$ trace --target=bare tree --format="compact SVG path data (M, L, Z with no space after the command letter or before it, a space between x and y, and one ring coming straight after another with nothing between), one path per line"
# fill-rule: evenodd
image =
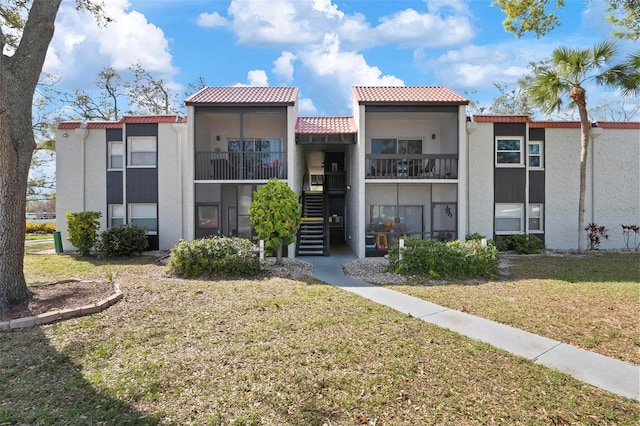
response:
M133 74L133 82L127 83L129 91L130 112L137 114L173 114L179 112L178 102L177 100L178 96L163 79L157 79L139 63L138 63L129 68Z

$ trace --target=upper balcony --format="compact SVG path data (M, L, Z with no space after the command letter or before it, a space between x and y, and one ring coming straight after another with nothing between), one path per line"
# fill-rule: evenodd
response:
M234 181L249 180L266 180L276 177L280 179L287 179L286 157L287 158L286 152L281 151L273 152L213 151L215 152L196 152L195 159L195 180L230 180Z
M366 164L365 179L372 179L457 179L458 175L458 158L457 154L365 154Z

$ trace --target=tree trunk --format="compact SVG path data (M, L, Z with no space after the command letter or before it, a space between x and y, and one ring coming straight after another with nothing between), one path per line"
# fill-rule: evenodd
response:
M588 150L591 124L589 121L586 103L586 99L585 90L579 85L574 85L570 93L570 97L574 100L579 112L581 127L581 143L580 166L580 180L579 195L578 218L578 253L584 253L584 241L583 237L584 229L585 198L586 192L586 174Z
M32 120L32 106L33 96L54 29L54 23L61 0L34 0L25 25L20 43L12 56L0 55L0 308L23 303L28 300L29 294L23 272L26 197L27 182L32 153L36 146L33 133ZM0 28L0 52L4 51L5 39Z
M283 244L282 239L279 243L278 248L276 252L276 264L279 265L283 265L283 259L282 255L283 249Z

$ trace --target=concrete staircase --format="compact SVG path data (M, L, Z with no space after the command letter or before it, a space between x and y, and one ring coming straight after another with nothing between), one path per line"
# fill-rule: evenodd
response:
M325 215L325 200L324 195L320 192L309 191L304 193L303 200L303 209L301 226L298 234L296 256L324 256L326 253L326 248Z

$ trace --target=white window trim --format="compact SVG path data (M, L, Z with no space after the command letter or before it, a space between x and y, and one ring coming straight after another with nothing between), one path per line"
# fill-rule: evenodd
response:
M107 159L108 163L107 168L108 171L118 171L123 169L124 165L125 158L124 157L124 145L122 141L112 141L108 142L108 150L107 154L108 158ZM112 153L112 146L119 144L122 148L122 165L120 168L114 167L112 167L111 160L113 156Z
M525 224L524 203L496 203L494 206L494 229L496 235L505 235L524 234ZM516 231L498 231L496 228L496 220L499 219L497 215L497 207L500 205L520 205L520 216L504 216L500 218L518 218L520 221L520 229Z
M524 138L520 136L500 136L495 138L494 145L494 159L495 167L504 168L520 168L525 167L525 157L527 157L527 153L524 147ZM520 140L520 163L498 163L498 140ZM515 151L500 151L503 152L517 152Z
M139 205L143 205L154 206L156 215L153 217L135 217L135 219L155 219L156 223L156 231L145 231L146 235L157 235L158 231L158 218L157 203L128 203L128 223L133 223L134 216L133 218L132 212L133 206Z
M127 138L127 168L157 168L158 156L158 142L156 136L132 136ZM131 149L133 140L149 140L154 142L155 146L155 151L153 151L155 155L155 164L151 165L141 165L131 164L132 153ZM152 151L137 151L140 152L152 152Z
M540 203L529 203L527 210L527 233L542 234L544 233L544 204ZM531 214L530 209L533 206L540 206L540 213L539 217L540 221L540 229L529 229L529 219L534 218Z
M527 155L526 153L527 161L527 166L529 169L538 170L544 170L545 159L544 158L544 145L542 141L529 141L527 145ZM529 156L530 158L529 150L529 146L534 145L536 144L539 145L540 166L531 166L529 163Z
M114 218L118 219L122 219L122 222L124 225L125 221L124 212L124 208L123 204L117 203L113 203L115 204L109 204L108 207L109 218L108 227L109 228L113 227L118 225L113 225L112 221ZM115 206L120 206L122 209L122 216L115 216L113 212Z

